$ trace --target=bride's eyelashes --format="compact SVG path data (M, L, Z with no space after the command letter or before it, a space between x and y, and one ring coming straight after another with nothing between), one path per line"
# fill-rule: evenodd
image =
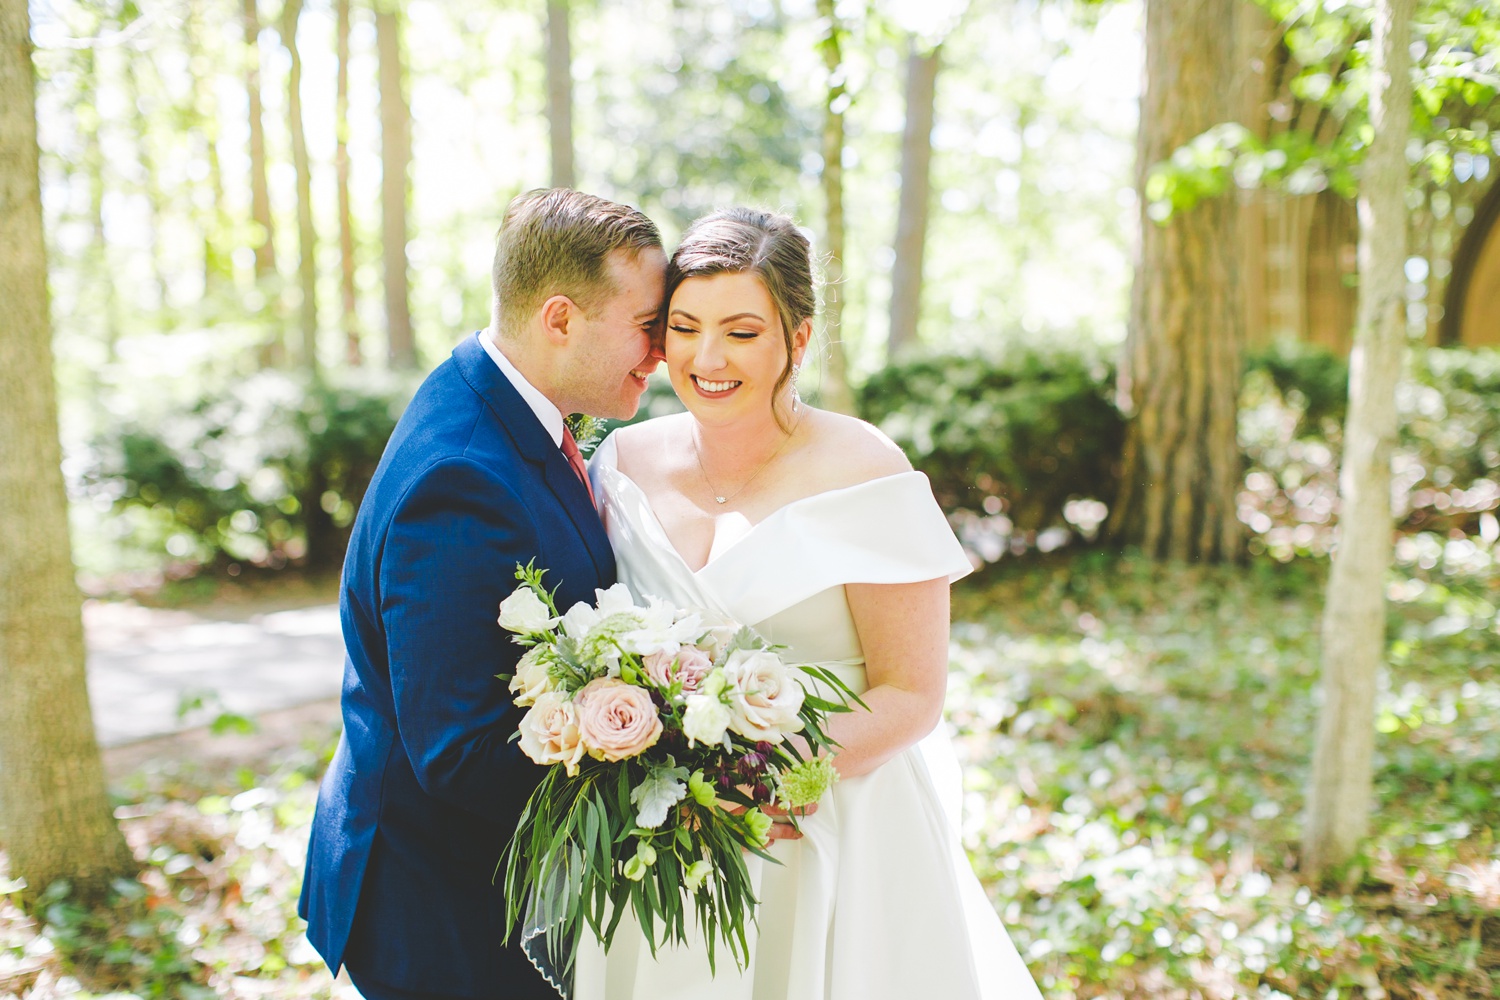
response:
M689 327L677 325L671 325L668 329L672 332L689 335L698 333L696 329Z

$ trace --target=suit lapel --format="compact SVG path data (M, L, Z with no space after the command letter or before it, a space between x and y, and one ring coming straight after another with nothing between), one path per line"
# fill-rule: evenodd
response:
M614 560L605 531L584 485L530 408L474 337L465 338L454 350L453 358L464 381L483 399L505 429L522 457L541 471L543 480L560 507L568 514L585 545L601 580L612 581L614 577Z

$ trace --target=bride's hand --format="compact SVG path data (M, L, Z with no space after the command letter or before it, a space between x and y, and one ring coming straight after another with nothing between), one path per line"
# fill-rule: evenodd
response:
M773 818L773 823L767 835L769 840L793 840L802 838L802 832L792 825L790 817L794 815L799 819L813 814L818 809L816 803L789 811L773 805L761 805L762 811Z
M759 806L762 812L772 818L773 822L767 834L768 841L801 839L803 835L792 823L791 817L804 818L816 812L817 805L813 804L791 810L787 810L770 803ZM737 815L745 811L745 807L720 799L719 804L724 811Z

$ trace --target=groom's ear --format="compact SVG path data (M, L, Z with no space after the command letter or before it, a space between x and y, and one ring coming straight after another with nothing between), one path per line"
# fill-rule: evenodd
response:
M569 296L559 294L549 297L541 306L539 312L543 331L548 341L556 346L564 346L567 342L570 321L582 315L577 305Z

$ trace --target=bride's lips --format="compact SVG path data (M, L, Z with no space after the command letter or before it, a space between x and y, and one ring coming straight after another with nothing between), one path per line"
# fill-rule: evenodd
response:
M733 393L743 383L738 380L707 380L691 374L690 379L698 395L708 399L722 399Z

